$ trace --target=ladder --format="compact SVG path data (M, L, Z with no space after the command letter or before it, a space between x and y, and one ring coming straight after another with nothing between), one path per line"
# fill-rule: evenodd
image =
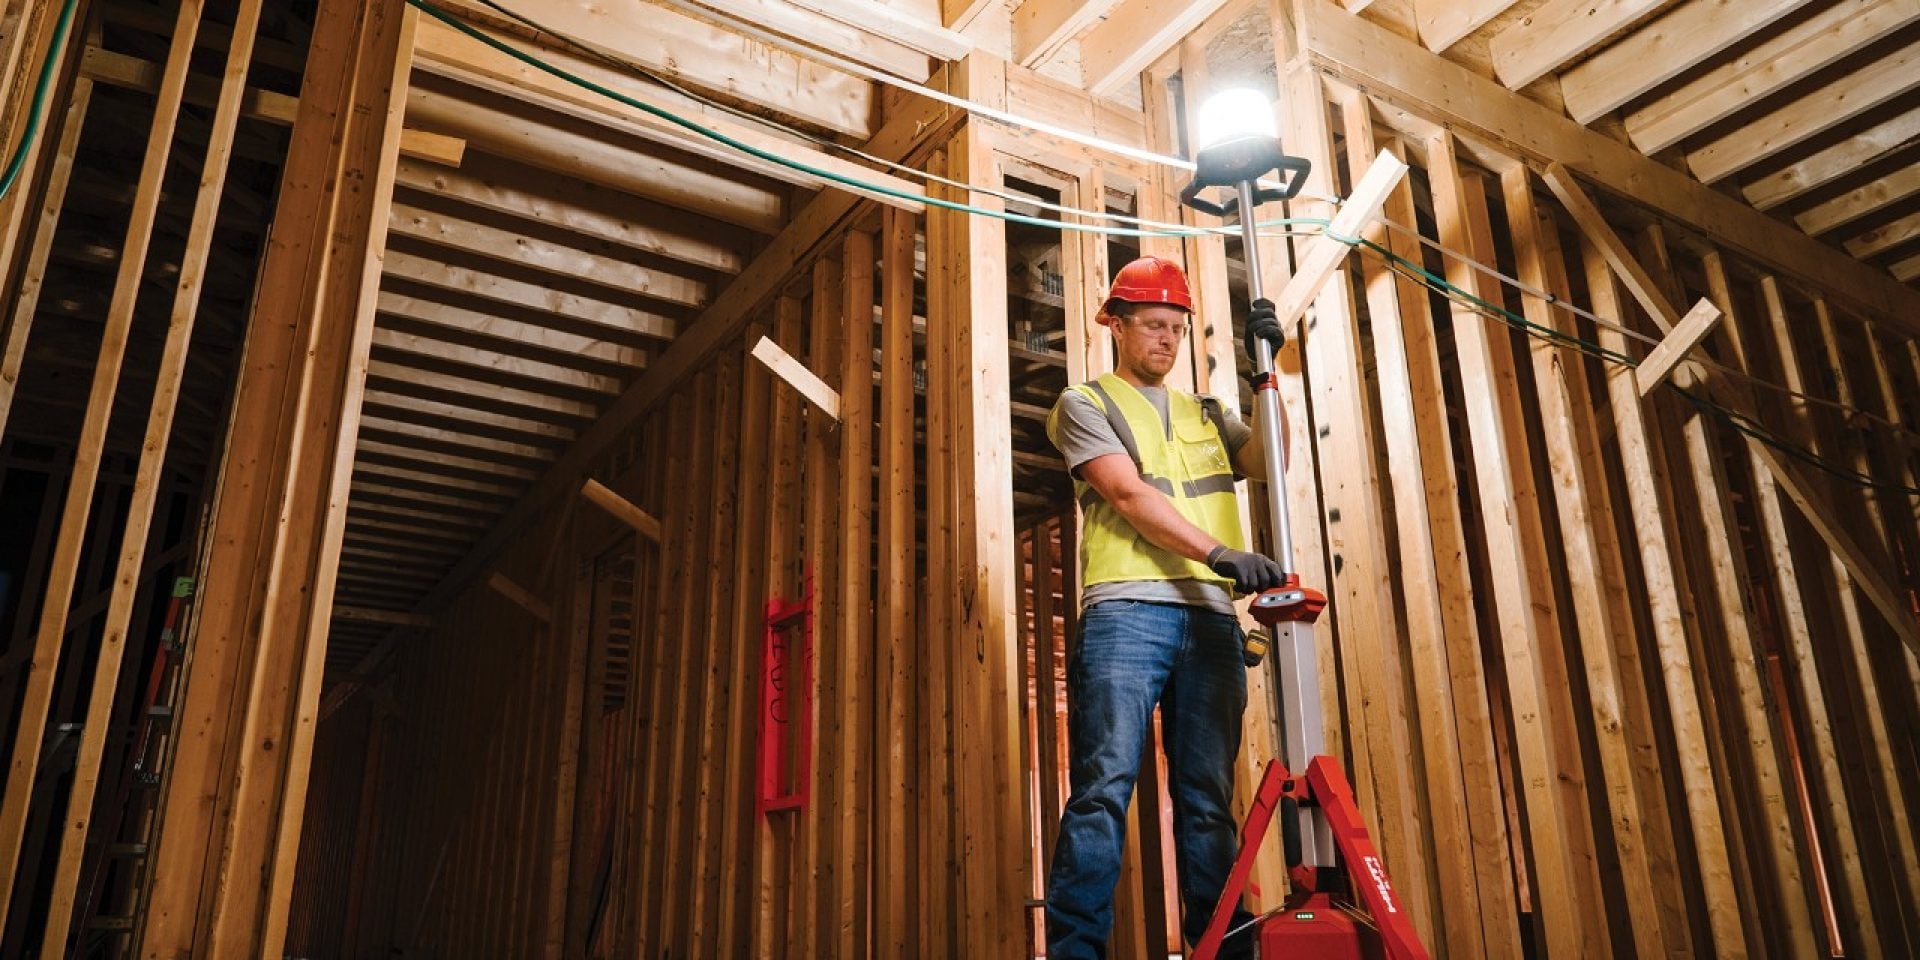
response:
M152 840L159 818L159 800L163 771L171 751L179 668L185 652L184 627L196 583L191 577L178 577L173 583L156 651L133 728L128 765L119 775L113 802L104 810L105 829L96 832L82 876L86 893L81 910L79 956L112 958L127 955L146 899L145 884Z

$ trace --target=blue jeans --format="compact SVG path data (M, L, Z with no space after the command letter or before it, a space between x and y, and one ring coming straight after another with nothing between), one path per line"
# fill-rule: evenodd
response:
M1155 704L1161 707L1184 935L1190 945L1203 935L1237 853L1237 824L1230 804L1247 694L1242 633L1235 617L1199 607L1112 599L1093 605L1082 616L1079 641L1068 662L1070 790L1048 879L1046 917L1049 960L1103 958L1113 921L1112 900L1120 869L1127 815ZM1223 956L1248 955L1251 931L1228 941ZM1235 926L1251 918L1243 911L1236 911Z

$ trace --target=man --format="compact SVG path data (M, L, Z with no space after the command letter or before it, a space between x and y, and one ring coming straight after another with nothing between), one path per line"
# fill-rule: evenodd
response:
M1084 602L1079 638L1068 664L1070 791L1049 876L1046 910L1050 960L1103 957L1112 922L1112 894L1118 879L1128 808L1155 704L1161 707L1185 939L1194 944L1205 930L1238 850L1231 796L1246 698L1244 643L1230 592L1252 593L1282 584L1283 571L1273 560L1244 550L1234 489L1235 476L1265 478L1261 445L1248 426L1214 400L1165 386L1188 331L1193 304L1186 277L1172 261L1145 256L1120 270L1096 319L1112 329L1116 371L1064 391L1048 419L1048 435L1066 460L1085 519L1080 559ZM1279 338L1270 303L1258 302L1249 326L1272 342ZM1229 939L1224 956L1250 955L1250 933Z

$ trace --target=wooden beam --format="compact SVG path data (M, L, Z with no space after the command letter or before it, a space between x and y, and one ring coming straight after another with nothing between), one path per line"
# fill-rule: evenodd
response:
M392 207L390 234L501 264L523 266L627 296L651 301L673 308L699 309L712 298L710 284L670 272L634 263L631 259L600 254L578 246L502 229L459 215L425 209L399 200Z
M1920 107L1916 107L1743 186L1742 193L1757 209L1769 210L1853 173L1863 167L1877 163L1906 148L1920 133Z
M1717 0L1687 0L1634 32L1560 74L1560 90L1568 113L1578 122L1586 125L1715 57L1721 52L1807 5L1810 0L1764 0L1732 4ZM1717 89L1727 101L1739 100L1725 84ZM1658 149L1641 145L1650 154ZM1749 93L1747 103L1757 99Z
M780 2L776 0L700 0L700 5L720 14L715 19L724 26L749 24L880 71L917 82L924 81L936 66L928 59L958 59L971 49L971 43L956 31L937 25L923 23L902 12L855 8L883 8L881 3L855 0ZM944 54L933 54L895 32L916 34L921 42L939 47ZM843 16L822 15L821 8L845 4Z
M1374 220L1399 181L1407 172L1407 165L1389 152L1383 150L1371 163L1322 235L1310 242L1291 278L1275 297L1276 313L1282 326L1297 334L1294 326L1352 250L1353 246L1335 237L1355 237Z
M412 364L374 358L367 363L367 376L370 384L393 392L501 412L507 415L565 425L575 425L592 420L600 408L594 403L484 380L470 376L434 371Z
M940 60L952 61L961 60L974 50L974 41L966 34L906 12L904 6L869 0L793 0L794 5L815 11L841 23L875 33Z
M1024 67L1034 67L1050 59L1069 41L1095 22L1108 15L1120 0L1022 0L1012 11L1012 61Z
M573 427L494 410L484 410L389 388L403 385L396 380L385 384L370 383L362 408L370 414L458 434L481 436L531 446L558 446L571 441L578 433Z
M1795 215L1795 220L1808 234L1819 235L1833 231L1849 223L1920 193L1920 165L1910 165L1895 170L1866 184L1828 200Z
M1715 183L1834 128L1874 108L1893 101L1920 86L1920 40L1885 56L1712 140L1687 153L1688 168L1704 183Z
M769 338L763 335L750 351L751 355L796 390L819 410L837 422L840 415L840 395L830 387L802 363L788 354Z
M1100 96L1110 96L1137 80L1138 75L1179 43L1183 37L1225 4L1229 0L1124 0L1080 39L1085 87Z
M423 70L557 113L600 124L727 165L746 169L781 181L806 186L826 185L825 178L758 158L657 115L614 100L532 66L433 20L424 25L415 51ZM924 194L920 185L862 165L716 111L705 111L692 118L700 126L740 142L827 171L883 185L898 193ZM686 116L698 105L653 92L621 74L586 61L568 63L565 68L657 109ZM912 210L921 206L913 200L873 192L873 198Z
M462 137L477 149L610 189L650 199L700 215L769 235L778 231L785 219L783 197L757 177L746 177L735 167L715 169L684 154L631 135L616 134L578 120L551 114L534 117L514 109L510 101L479 91L459 98L437 90L415 86L409 90L408 118L426 130Z
M539 359L547 363L603 374L613 370L627 375L645 368L647 355L645 350L622 343L561 330L520 319L494 315L383 288L378 297L379 327L500 353Z
M1641 362L1635 373L1637 389L1642 397L1647 396L1662 383L1686 354L1712 331L1723 315L1718 306L1703 298L1696 303L1682 319Z
M502 385L555 393L589 401L609 399L621 389L623 383L617 378L521 357L499 351L445 342L437 339L376 327L372 341L376 356L407 366L441 371L483 382L496 382Z
M345 605L337 603L332 607L332 616L343 621L427 629L435 625L432 619L400 611Z
M1464 68L1420 52L1417 46L1321 0L1301 0L1299 25L1308 55L1326 71L1364 87L1376 98L1471 137L1504 147L1512 157L1540 166L1558 161L1619 195L1670 216L1725 247L1759 263L1820 284L1860 312L1915 337L1920 332L1920 292L1894 282L1890 277L1687 177L1622 144L1578 126L1569 119Z
M661 542L662 530L660 522L627 499L593 478L586 478L580 491L582 496L634 529L639 534L656 543Z
M1489 44L1494 73L1510 89L1519 89L1548 74L1662 11L1676 0L1548 0L1494 35Z
M738 273L745 261L739 252L746 244L745 231L730 231L715 224L688 221L678 209L602 189L572 177L529 176L496 157L477 156L467 160L459 171L403 159L398 170L398 183L406 188L517 220L564 229L591 239L608 252L632 251L713 272Z
M1516 4L1517 0L1413 0L1416 22L1421 43L1435 53L1443 52Z
M550 605L502 572L496 571L491 574L486 582L489 587L512 602L533 617L543 623L551 622L552 612Z
M383 271L389 276L441 290L474 297L505 306L547 315L555 326L591 331L598 336L632 344L673 339L679 325L670 317L605 298L597 298L478 269L448 264L419 254L396 250L387 253Z
M1920 211L1916 211L1905 216L1882 225L1844 242L1847 250L1862 259L1868 259L1898 248L1920 235Z
M1920 277L1920 253L1893 263L1889 268L1894 277L1903 282L1911 282Z
M1920 3L1915 0L1843 0L1800 21L1731 60L1721 63L1626 114L1625 121L1630 140L1644 153L1653 154L1682 141L1828 67L1920 18ZM1652 50L1640 50L1629 41L1619 45L1619 56L1609 50L1561 78L1567 107L1584 124L1619 105L1607 106L1629 80L1648 70L1646 59L1628 57L1629 53L1658 58ZM1782 4L1780 0L1742 4L1737 12L1728 11L1725 4L1695 2L1653 26L1676 52L1689 57L1705 37L1719 43L1724 29L1737 32ZM1695 23L1694 6L1711 13L1711 26ZM1667 19L1688 29L1665 31ZM1621 83L1607 82L1616 74Z
M870 137L875 94L870 82L658 3L636 3L613 6L569 2L543 4L536 17L542 25L598 53L625 61L742 106L770 105L780 114L838 134L862 138ZM497 16L473 0L451 0L446 4L470 15L470 19L491 20ZM880 63L867 63L877 69L888 69Z

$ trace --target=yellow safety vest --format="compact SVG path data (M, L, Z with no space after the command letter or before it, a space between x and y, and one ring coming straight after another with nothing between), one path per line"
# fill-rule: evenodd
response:
M1094 380L1071 386L1101 409L1147 483L1160 491L1186 519L1230 548L1244 549L1230 454L1221 431L1196 396L1168 388L1168 421L1163 421L1156 407L1131 384L1110 372ZM1191 579L1230 586L1231 581L1214 573L1208 567L1150 543L1088 483L1075 476L1074 489L1084 517L1080 562L1084 585L1123 581Z

